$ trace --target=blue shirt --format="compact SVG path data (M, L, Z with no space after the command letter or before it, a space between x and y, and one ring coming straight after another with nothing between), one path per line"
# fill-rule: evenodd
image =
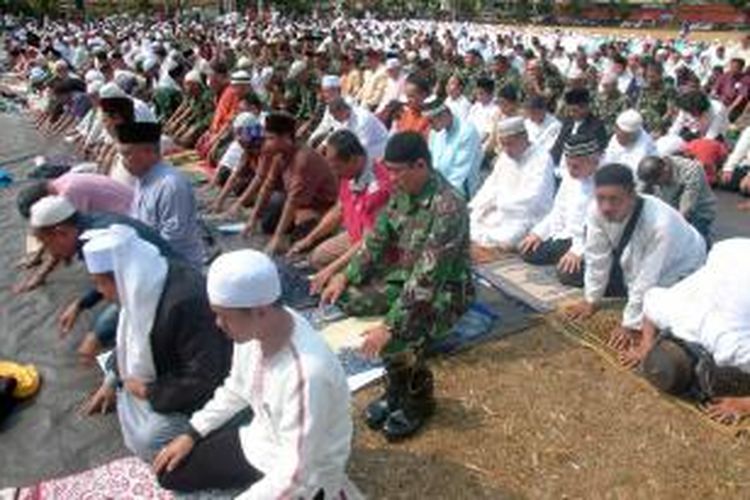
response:
M466 199L470 199L478 188L480 181L479 171L483 157L481 139L476 129L471 123L461 121L453 115L451 125L442 131L431 131L429 138L429 147L432 157L433 167L443 175Z
M170 243L173 249L193 266L201 268L204 258L204 248L198 223L197 206L192 187L188 179L171 166L163 161L154 166L142 177L137 180L131 215L157 231L163 239Z

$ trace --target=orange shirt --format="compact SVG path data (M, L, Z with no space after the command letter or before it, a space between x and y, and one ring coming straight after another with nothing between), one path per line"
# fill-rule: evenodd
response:
M421 111L405 106L403 109L399 118L395 123L395 131L398 132L412 131L420 133L426 138L429 136L430 126L428 119L422 115Z
M232 120L238 109L242 96L235 86L229 85L222 93L217 105L209 130L211 135L215 135L221 131L227 123Z

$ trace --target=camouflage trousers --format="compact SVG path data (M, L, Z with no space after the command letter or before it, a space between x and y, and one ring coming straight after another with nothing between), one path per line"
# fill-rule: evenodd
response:
M412 306L407 318L392 329L392 338L382 354L384 358L393 357L402 353L412 353L421 358L430 351L432 343L446 336L454 325L467 309L473 297L473 290L445 284L433 297L431 301L417 302ZM339 302L342 308L349 316L378 316L388 314L393 304L401 295L404 286L403 282L393 282L380 281L362 286L349 286Z

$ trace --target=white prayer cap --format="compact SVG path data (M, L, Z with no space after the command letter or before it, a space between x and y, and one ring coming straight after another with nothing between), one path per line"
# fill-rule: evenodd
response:
M251 75L247 71L241 70L232 73L230 77L230 83L237 85L247 84L251 84Z
M619 115L616 120L616 126L625 133L634 133L640 131L643 124L643 119L640 113L634 109L628 109Z
M30 218L29 223L32 228L39 229L54 226L68 219L75 214L76 210L72 203L62 196L46 196L33 204L30 210Z
M94 69L89 69L85 74L85 81L86 83L90 83L96 80L104 80L105 78L103 74L98 70Z
M201 83L202 81L201 75L199 71L195 70L190 70L192 71L187 72L185 76L184 77L184 81L186 82Z
M306 62L302 60L295 60L292 64L288 72L288 78L293 79L300 75L306 68Z
M277 301L281 295L281 282L276 266L268 256L258 251L247 249L224 254L218 257L210 266L207 277L207 290L210 303L217 306L231 308L250 308L270 305Z
M321 89L332 89L341 87L341 80L339 76L335 75L325 75L321 80Z
M609 72L602 76L601 80L601 84L604 85L613 85L617 83L617 76L613 73Z
M102 99L115 98L123 98L128 97L126 93L114 82L110 82L103 85L99 90L99 94Z
M386 68L390 70L391 69L395 69L400 68L401 64L399 59L394 57L393 57L386 59Z
M87 84L86 91L87 94L92 95L98 95L101 89L105 84L102 80L94 80Z
M29 79L31 83L37 83L42 81L46 78L47 74L46 74L45 70L39 67L34 67L30 70Z
M250 112L243 112L236 116L232 123L233 129L245 128L252 126L256 124L260 125L260 121L256 115Z
M248 57L242 56L242 58L241 56L236 64L237 69L244 70L250 69L252 66L252 62Z
M120 241L105 232L104 234L96 235L89 235L83 234L81 239L88 239L82 248L85 263L89 274L102 274L114 272L114 266L113 249ZM92 238L84 238L88 236Z
M497 125L496 131L498 138L509 137L527 132L524 123L524 119L521 117L510 117L500 121Z

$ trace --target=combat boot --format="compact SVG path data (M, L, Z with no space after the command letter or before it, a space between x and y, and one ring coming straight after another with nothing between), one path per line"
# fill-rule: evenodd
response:
M385 436L389 441L398 441L406 438L416 433L434 412L435 405L434 394L434 378L430 370L425 367L421 367L414 370L410 382L404 387L405 391L400 396L400 407L391 411L384 424L382 429Z
M383 394L372 402L368 404L364 412L364 417L368 427L374 430L382 430L384 424L390 414L401 406L402 395L407 391L407 388L412 377L412 369L407 367L387 366L385 381L386 386Z

